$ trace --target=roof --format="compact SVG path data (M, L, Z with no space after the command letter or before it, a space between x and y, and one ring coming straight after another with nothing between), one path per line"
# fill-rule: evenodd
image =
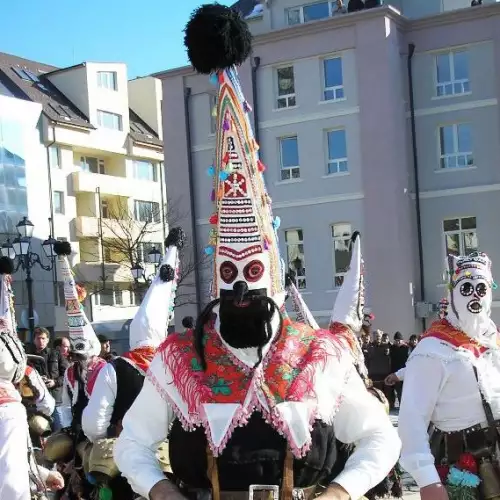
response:
M50 82L47 76L59 72L84 66L84 63L62 69L52 66L25 59L12 55L0 52L0 88L4 86L10 95L17 98L40 103L44 113L49 119L57 123L76 126L88 129L95 129L87 116ZM133 141L156 146L163 146L163 142L158 138L158 134L141 119L133 110L129 108L130 130L129 134ZM7 92L0 90L1 95Z
M11 92L14 97L40 103L44 112L48 118L58 123L77 126L91 129L95 128L83 112L79 109L47 79L44 75L58 69L52 66L39 63L8 54L0 53L0 80Z
M260 3L259 0L238 0L230 7L232 8L239 11L244 18L250 14L251 14L255 6Z

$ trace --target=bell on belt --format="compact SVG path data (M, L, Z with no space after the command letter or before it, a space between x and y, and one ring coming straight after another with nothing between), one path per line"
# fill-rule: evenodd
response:
M51 462L63 462L71 458L73 451L73 440L65 432L57 431L47 438L44 448L44 455L45 459Z
M490 459L484 457L479 464L479 475L481 479L481 487L482 497L486 500L500 500L500 482L497 469Z
M30 429L38 436L46 437L46 436L50 435L51 431L51 427L50 423L48 419L41 415L34 415L29 418L28 423Z
M167 441L161 443L156 452L156 456L159 462L161 468L163 472L172 472L170 464L169 453L169 446Z
M116 439L105 438L97 440L93 445L90 453L89 462L89 474L95 478L98 483L106 483L110 480L119 475L119 471L114 461L113 454L113 450Z

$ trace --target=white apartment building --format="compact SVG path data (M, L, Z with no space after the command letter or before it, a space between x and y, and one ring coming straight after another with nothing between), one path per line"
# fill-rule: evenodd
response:
M0 213L6 212L7 221L26 214L35 225L35 238L46 239L50 232L55 238L70 241L73 251L72 260L77 282L83 283L87 291L86 309L98 332L107 330L116 337L127 338L126 325L136 312L140 294L133 282L131 271L132 260L147 263L147 254L153 247L162 251L166 225L165 214L166 201L161 118L161 84L156 78L148 77L127 81L127 65L120 63L85 63L61 69L0 53L0 93L12 103L27 105L26 101L37 103L38 118L30 122L32 141L37 142L38 157L26 162L27 203L12 214L0 203ZM63 289L58 273L35 272L35 305L40 325L53 328L56 333L64 333L66 329ZM20 309L25 308L22 277L15 280ZM2 232L10 234L17 221L13 220ZM53 285L52 294L49 286L39 286L39 280ZM147 275L153 272L152 266L145 265ZM9 127L16 121L11 113ZM23 144L27 152L33 145Z

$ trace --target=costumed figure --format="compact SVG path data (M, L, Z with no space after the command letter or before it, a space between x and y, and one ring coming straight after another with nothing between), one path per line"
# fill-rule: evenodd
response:
M84 289L75 283L74 277L68 259L71 254L71 247L69 243L57 241L54 245L54 252L58 255L59 267L64 283L65 304L68 322L68 329L70 344L70 354L72 363L65 372L62 396L61 418L63 429L51 435L47 440L44 450L44 456L48 461L60 463L68 463L66 470L70 475L68 482L67 492L70 498L79 498L78 495L88 495L91 490L91 486L85 479L81 453L82 447L81 443L85 441L85 437L81 427L81 416L91 394L99 371L106 363L99 355L101 348L99 340L83 309L81 302L85 297Z
M466 256L449 256L447 261L449 278L448 311L430 326L409 357L405 368L403 394L399 416L399 431L403 443L401 465L412 475L420 489L422 500L450 497L454 499L491 499L500 497L500 473L498 459L498 433L500 417L500 346L496 325L491 319L492 291L496 286L493 280L490 260L486 254L476 252Z
M126 500L136 498L125 478L120 475L112 457L115 438L119 436L123 418L142 388L147 371L158 347L167 337L169 323L173 316L175 295L179 271L179 251L184 244L185 236L181 228L173 228L165 241L166 252L158 272L151 285L130 325L130 351L108 363L99 373L91 396L82 416L82 428L87 438L94 443L89 458L89 473L105 488L111 490L113 499ZM168 467L168 448L164 444L160 458L164 465Z
M26 374L26 357L22 344L17 336L15 320L13 313L13 297L11 287L11 274L13 270L13 263L6 257L0 257L0 264L0 498L8 500L29 500L33 498L43 498L43 492L48 488L60 489L64 483L60 474L46 469L37 465L33 456L31 442L28 429L27 414L20 394L16 387Z
M383 392L374 387L369 377L364 355L358 336L367 320L365 308L364 262L362 257L360 232L355 231L351 238L351 260L342 284L337 294L333 309L329 327L330 331L345 347L347 351L351 353L352 361L369 392L382 404L386 412L389 413L389 403ZM388 496L400 498L403 496L402 483L402 470L397 463L386 478L364 495L371 500ZM354 445L343 445L339 444L341 453L348 457L355 449Z
M325 486L331 498L357 500L383 479L396 462L400 451L399 439L383 408L367 391L344 348L328 331L311 329L307 324L293 322L280 310L285 300L284 265L279 254L277 231L280 222L272 216L271 201L265 189L262 165L248 115L250 108L242 93L236 68L251 52L251 36L247 26L237 11L212 3L196 10L187 26L185 39L190 60L199 73L211 74L218 87L216 154L213 168L215 212L210 220L213 225L206 253L214 257L214 273L211 290L212 300L197 318L195 330L169 335L152 362L142 390L123 420L123 429L115 445L115 462L137 493L152 500L179 498L211 498L215 500L276 498L309 500ZM356 443L356 448L339 475L331 477L337 456L336 438L345 443ZM155 456L157 445L166 439L168 430L171 476L165 477Z

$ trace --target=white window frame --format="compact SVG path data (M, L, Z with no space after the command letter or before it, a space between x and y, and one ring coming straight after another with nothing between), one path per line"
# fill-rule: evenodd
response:
M293 108L297 106L296 102L295 75L295 69L293 64L289 64L287 65L283 65L275 68L275 79L276 101L276 109L280 110ZM292 68L293 76L293 83L294 91L293 93L280 95L279 78L279 71L287 68ZM279 101L281 101L284 100L284 106L279 107Z
M460 126L468 126L471 128L470 132L472 133L472 127L470 123L463 122L459 123L454 123L442 124L438 126L438 133L439 169L440 171L447 170L456 170L466 168L470 168L474 166L474 158L473 151L462 152L458 151L459 145L459 137L458 130ZM453 131L453 153L442 153L443 149L443 145L441 141L441 129L446 128L447 127L452 127ZM467 164L454 167L450 165L450 160L455 159L457 164L458 165L459 158L465 158L465 163ZM469 165L469 159L471 162Z
M118 90L117 85L117 71L97 71L97 87L108 90L116 91Z
M53 146L49 146L49 157L50 167L53 168L62 169L61 160L60 148L55 145L51 145ZM55 158L55 162L54 164L54 160Z
M137 246L137 261L147 265L147 264L151 264L148 259L148 253L154 248L161 252L163 251L163 246L161 242L152 242L140 241Z
M94 298L94 305L101 307L109 307L122 306L124 305L123 300L123 290L115 287L113 289L107 291L112 292L112 304L102 304L101 296L103 295L103 291L93 294ZM121 298L117 301L117 297Z
M97 109L97 122L99 127L109 130L119 131L123 131L123 118L120 114L108 111ZM105 119L106 115L108 117L117 118L117 128L113 126L114 127L109 127L104 123L106 123Z
M292 270L296 273L297 272L295 267L292 267L291 263L289 260L289 247L293 245L294 246L303 245L303 250L302 254L303 260L302 265L303 263L304 275L299 277L297 273L296 278L297 288L303 291L307 289L307 267L305 263L305 253L304 234L304 230L301 228L289 228L284 231L284 239L286 247L286 251L287 263L288 269ZM288 241L287 234L293 231L302 232L302 239L292 243Z
M464 255L467 253L465 249L465 235L467 234L474 233L478 242L478 250L479 248L479 240L477 232L477 216L470 215L466 216L448 217L442 220L441 228L443 237L443 248L445 260L447 258L448 254L447 236L452 236L459 235L459 244L458 255ZM451 231L445 231L444 227L445 221L454 221L459 220L459 229ZM475 220L475 229L462 229L462 223L463 219L468 219L473 217Z
M65 192L56 190L54 191L53 192L54 214L57 215L64 215L65 213L65 198L64 193ZM56 211L56 203L55 201L57 197L59 201L60 211Z
M279 182L285 182L292 181L300 179L300 165L289 166L283 166L283 153L282 142L286 140L295 139L297 144L297 155L298 163L300 164L300 160L298 146L298 135L292 135L278 138L279 155L280 163L280 177ZM289 178L283 178L283 172L289 172ZM294 172L298 172L298 176L294 177L293 174Z
M100 214L102 219L109 219L110 217L109 208L109 204L108 200L104 199L101 200Z
M141 200L135 199L133 207L134 207L134 219L138 222L146 223L157 224L161 223L160 204L157 202L146 200ZM152 220L148 221L142 220L139 217L139 203L147 203L151 205L151 210ZM156 207L158 209L158 213L153 212ZM159 220L155 220L156 217Z
M465 79L455 79L455 69L454 58L456 53L465 52L467 53L467 57L469 58L469 51L465 49L455 49L452 50L435 54L434 62L435 74L435 90L437 98L443 98L455 96L466 95L471 94L470 85L470 76ZM448 55L448 62L450 70L450 76L451 80L446 82L438 82L438 58L444 55ZM451 86L452 92L446 94L445 90L447 86ZM461 91L455 92L455 86L457 85L461 87ZM439 93L439 88L443 89L443 94ZM467 91L465 88L466 84L468 87Z
M330 158L329 143L328 137L330 133L343 131L344 133L346 151L347 153L347 132L345 128L339 128L335 129L331 129L326 131L327 169L326 176L333 175L345 174L349 173L349 165L347 157L341 157L332 159ZM342 171L340 169L340 164L345 162L348 170ZM335 166L335 171L330 171L330 166Z
M296 7L292 7L285 9L285 22L286 26L294 26L305 23L304 14L304 8L315 4L326 3L326 0L320 0L313 2L309 2L302 5ZM328 0L328 18L334 16L335 14L336 0ZM299 23L291 24L289 22L289 13L293 11L299 12ZM344 6L346 6L347 0L344 0ZM318 20L308 21L306 22L313 22Z
M133 175L135 179L144 181L149 182L158 182L158 164L150 160L137 159L133 161ZM152 179L147 179L141 178L138 174L138 168L140 162L142 164L147 163L151 167Z
M91 174L100 175L105 175L105 160L101 158L86 156L80 156L80 168L84 171ZM87 159L93 159L97 160L97 172L91 172L90 169L85 169L82 164L88 165L88 163Z
M323 101L328 102L337 102L346 100L345 94L344 81L343 63L343 59L341 55L335 55L337 56L326 57L321 60L322 77L323 83ZM339 85L331 87L326 87L326 78L325 63L330 60L334 60L335 59L340 59L342 71L342 85ZM326 96L326 92L333 92L333 98L329 100ZM342 95L337 98L337 93L341 93L339 92L342 91Z
M336 261L335 250L335 243L338 241L342 242L346 241L350 241L352 234L352 224L348 222L338 222L330 225L330 232L332 244L332 253L333 275L333 283L334 289L338 289L343 285L344 277L348 272L343 272L337 273ZM334 230L336 226L349 226L349 236L334 236ZM350 252L352 252L352 249L350 243L348 243Z

